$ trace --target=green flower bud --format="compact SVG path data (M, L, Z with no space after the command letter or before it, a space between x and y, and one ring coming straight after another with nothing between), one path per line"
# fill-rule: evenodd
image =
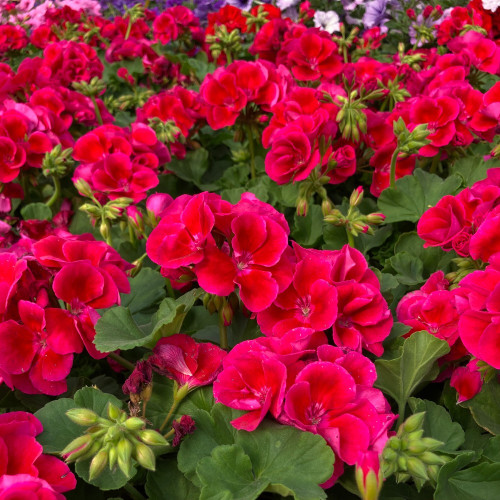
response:
M109 461L109 468L112 469L113 469L116 464L118 455L117 456L117 452L116 447L112 446L109 449L108 455Z
M130 461L133 449L133 445L127 438L123 437L118 443L116 447L118 463L120 470L128 477L130 473L130 468L131 464Z
M446 461L443 457L429 451L425 451L419 455L419 459L424 463L428 465L442 465L447 462Z
M91 461L89 469L89 480L91 481L98 477L102 473L108 462L108 450L104 449L99 451L95 457Z
M425 412L421 412L412 415L406 419L406 421L401 425L403 432L408 433L418 430L422 427L425 415Z
M389 439L388 444L389 447L394 450L397 451L401 449L401 443L399 439L395 436L394 436Z
M137 435L139 439L148 445L157 446L163 445L164 446L168 445L168 441L158 432L151 429L146 429L138 432Z
M107 412L108 416L111 420L115 421L119 418L122 413L122 411L116 406L112 403L110 402L108 405Z
M128 418L125 422L125 427L129 430L134 431L145 428L145 423L141 418L137 417L131 417L133 418Z
M415 478L419 478L424 480L428 480L428 477L425 465L423 463L421 460L415 457L407 457L407 469L410 474Z
M86 453L91 446L94 438L90 435L86 434L73 440L61 451L61 455L66 458L66 462L71 462L75 460L81 456Z
M134 457L139 464L146 469L154 471L155 469L155 456L151 449L145 444L140 442L136 442L133 454Z
M403 455L399 455L397 460L398 468L401 471L407 472L407 457Z
M82 426L90 426L96 423L99 416L93 411L89 409L83 408L74 408L67 411L66 415L75 423Z

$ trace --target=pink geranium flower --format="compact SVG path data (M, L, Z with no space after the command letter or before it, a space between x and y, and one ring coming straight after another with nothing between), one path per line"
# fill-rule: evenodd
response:
M154 349L152 355L148 360L153 370L177 382L180 387L187 386L189 390L212 383L217 376L222 367L222 361L226 355L225 351L213 344L207 343L198 343L189 336L184 334L176 334L159 340Z

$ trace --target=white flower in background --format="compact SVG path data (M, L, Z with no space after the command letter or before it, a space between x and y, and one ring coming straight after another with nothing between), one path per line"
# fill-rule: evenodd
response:
M278 0L276 4L279 9L284 10L290 7L292 7L298 4L300 0Z
M340 30L340 20L338 14L334 11L330 11L326 12L322 11L316 11L314 15L314 22L315 26L324 30L331 34Z
M483 9L488 10L494 13L500 6L500 0L482 0Z

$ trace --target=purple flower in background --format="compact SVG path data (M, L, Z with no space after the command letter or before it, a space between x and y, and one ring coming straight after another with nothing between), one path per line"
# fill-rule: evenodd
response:
M202 21L206 19L209 13L218 11L221 8L226 4L226 0L195 0L194 4L195 4L194 14Z
M363 23L365 27L369 29L378 26L384 29L384 23L388 20L387 9L388 5L390 5L390 0L372 0L366 3L366 9L363 18Z
M252 6L253 0L227 0L226 4L231 5L237 7L242 10L246 11L250 10Z
M166 0L165 4L165 8L167 8L182 5L184 2L184 0Z

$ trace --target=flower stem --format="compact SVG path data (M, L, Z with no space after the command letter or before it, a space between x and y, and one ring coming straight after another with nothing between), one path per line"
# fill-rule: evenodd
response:
M406 406L406 401L399 401L398 404L398 414L399 414L396 427L399 428L399 426L403 423L404 419L405 410Z
M110 352L108 356L115 361L125 368L126 368L133 371L135 367L135 365L121 356L113 352Z
M392 188L396 188L395 184L396 178L396 164L399 151L398 147L397 146L391 158L390 171L390 187Z
M172 436L175 432L175 430L173 427L172 429L168 431L168 432L163 435L164 438L167 439Z
M97 101L95 96L92 96L91 98L93 103L95 112L96 118L100 126L104 125L102 117L98 106Z
M174 396L174 400L170 409L162 424L159 429L160 433L165 428L170 419L177 408L181 400L177 400Z
M254 139L251 125L246 126L247 135L247 139L249 144L250 158L250 173L251 179L256 179L255 154Z
M349 246L350 246L353 248L355 248L354 236L353 235L346 226L346 230L348 241Z
M54 205L60 197L61 193L61 186L59 178L55 175L52 176L52 177L54 184L54 192L51 197L46 203L46 206L50 207Z
M123 487L123 488L129 495L132 500L146 500L146 498L133 486L129 483L126 483Z
M228 345L227 328L224 322L223 314L222 313L222 308L219 312L219 323L220 343L220 347L225 350L229 349L228 348Z

